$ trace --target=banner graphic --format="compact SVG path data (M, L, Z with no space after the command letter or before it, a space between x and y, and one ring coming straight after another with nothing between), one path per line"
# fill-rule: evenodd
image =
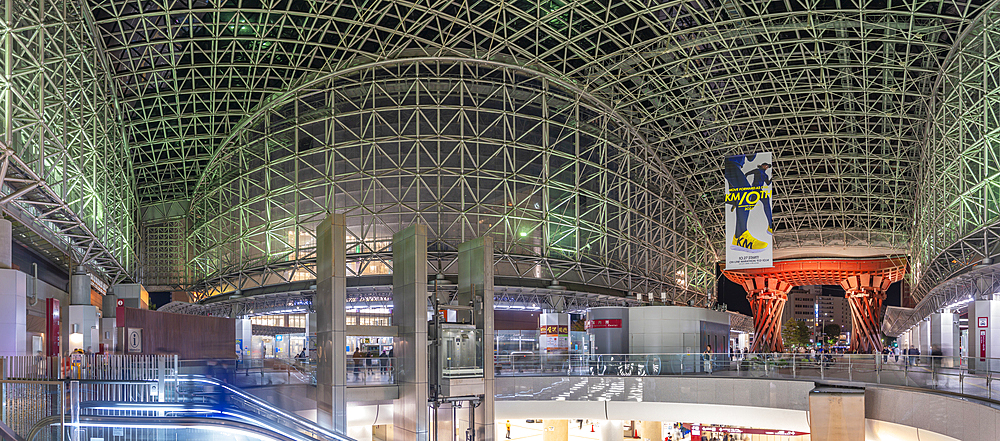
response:
M725 205L727 238L726 269L760 268L773 267L773 225L771 207L771 196L772 192L771 179L773 174L771 152L725 157L724 168L726 182Z

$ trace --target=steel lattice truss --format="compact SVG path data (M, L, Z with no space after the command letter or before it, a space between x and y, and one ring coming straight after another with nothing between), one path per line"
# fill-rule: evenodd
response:
M974 25L965 34L949 59L933 101L932 136L924 146L922 157L926 160L920 174L921 191L918 200L917 224L914 233L913 254L919 264L915 270L918 283L914 293L918 300L923 299L942 282L969 271L987 259L1000 255L1000 155L997 148L1000 125L1000 28L997 23L1000 14L995 7L982 13Z
M246 147L253 125L275 119L253 109L319 76L342 74L353 67L418 58L453 58L488 61L534 72L536 80L560 85L562 97L597 114L598 129L655 152L665 175L641 184L664 203L645 228L659 240L650 249L668 251L661 262L579 256L550 255L535 249L555 245L542 237L533 249L504 250L511 259L535 259L534 266L548 272L547 261L563 265L540 278L575 270L583 281L597 274L603 284L641 290L686 293L701 291L724 244L721 156L767 150L776 153L775 208L776 244L783 249L833 246L905 250L910 246L919 146L927 136L928 100L949 51L980 11L979 1L652 1L483 1L420 3L408 1L176 1L92 0L97 29L107 51L122 106L142 204L144 277L148 284L214 286L224 290L236 275L278 265L283 242L295 242L293 261L310 253L299 238L283 236L282 229L307 235L313 220L285 203L277 210L256 205L272 197L224 201L237 231L206 230L206 207L190 203L210 191L196 184L226 182L212 165L226 139ZM266 152L259 152L259 172L273 179L265 183L240 181L244 187L313 188L315 183L296 176L306 167L321 167L300 155L293 169L282 170ZM442 104L368 101L380 86L372 79L366 89L344 97L359 109L394 109L433 116ZM367 152L385 150L383 142L410 143L415 139L359 126ZM430 96L445 85L493 80L471 76L435 83L431 75L412 96ZM384 233L368 222L355 241L378 254ZM271 272L258 278L293 279L310 265L302 262L288 273ZM222 252L220 235L238 234L238 249ZM482 134L461 134L439 142L475 142ZM516 95L495 97L497 105L528 99ZM429 207L414 206L414 221L428 213ZM531 89L515 82L497 90ZM596 274L571 267L593 263ZM431 120L428 128L446 126L451 121ZM448 93L471 96L481 92L470 89ZM285 140L291 145L314 132ZM610 238L619 225L599 234ZM387 94L402 97L401 85ZM514 212L503 219L528 217ZM502 108L515 116L520 108Z
M100 41L93 29L89 10L74 2L55 1L3 0L0 4L0 187L0 204L7 215L21 225L14 228L14 239L33 247L45 258L64 267L83 264L89 267L100 286L133 278L137 232L134 214L136 206L134 178L116 107L115 86L108 75Z
M249 316L313 311L312 302L315 291L307 289L285 291L277 293L254 295L244 297L207 299L198 303L172 302L157 309L160 311L196 315L207 315L240 318ZM580 312L592 307L613 306L637 306L640 302L634 299L624 299L616 296L570 291L563 289L531 288L512 286L499 286L494 288L495 304L501 308L530 309L536 310L554 308L567 311ZM346 302L349 309L366 308L392 308L392 285L368 285L368 286L348 287ZM446 285L440 288L447 294L457 292L456 285ZM748 317L733 313L734 320L738 320L742 324Z
M684 233L693 230L675 208L681 204L658 157L627 123L592 98L539 72L480 60L434 57L372 64L317 78L260 106L221 147L195 191L190 218L193 222L194 266L203 274L223 277L270 262L307 259L315 253L315 227L331 210L347 215L349 253L357 258L350 269L352 275L378 274L392 268L388 255L392 234L415 222L429 225L431 266L440 274L455 273L454 257L459 243L486 235L495 236L496 276L524 277L612 288L624 293L668 292L671 299L682 299L688 283L705 288L712 282L707 251Z

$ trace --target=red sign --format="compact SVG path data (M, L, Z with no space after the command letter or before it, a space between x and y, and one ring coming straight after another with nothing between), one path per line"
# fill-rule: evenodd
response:
M117 306L119 307L123 307L124 305L124 300L122 299L117 299Z
M618 328L622 328L622 319L596 319L594 320L588 320L586 323L586 329L597 329Z
M979 335L980 351L980 359L983 363L986 361L987 345L987 331L984 329L980 331Z
M720 427L706 426L700 426L701 432L708 433L720 433L739 434L762 435L789 436L795 436L808 435L808 432L801 432L790 430L759 429L753 428Z
M569 329L567 325L541 325L540 328L540 333L544 335L569 335Z
M60 336L61 328L60 309L59 300L49 297L46 301L46 333L45 356L57 356L60 352Z

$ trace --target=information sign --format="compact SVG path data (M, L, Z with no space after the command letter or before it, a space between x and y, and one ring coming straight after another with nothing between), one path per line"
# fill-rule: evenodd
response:
M127 352L132 353L142 353L142 328L128 328L127 331L126 342L127 340Z

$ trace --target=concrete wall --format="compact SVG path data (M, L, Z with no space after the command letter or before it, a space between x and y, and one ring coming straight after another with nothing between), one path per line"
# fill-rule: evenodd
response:
M730 325L730 314L701 308L678 306L651 306L643 307L629 308L629 343L631 353L698 353L703 351L706 343L704 332L705 324L717 330L709 334L719 334L718 342L713 344L713 352L726 352L728 342L728 335L721 335L728 332Z
M1000 425L1000 410L976 401L922 391L873 386L867 386L865 394L865 413L869 423L869 431L901 432L918 434L920 440L939 439L943 436L966 441L994 441L998 438L996 432ZM937 437L929 436L935 433Z

